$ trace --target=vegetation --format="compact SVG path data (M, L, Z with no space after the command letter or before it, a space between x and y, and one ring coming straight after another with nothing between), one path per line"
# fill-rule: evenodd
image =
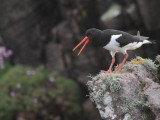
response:
M72 114L72 118L79 114L80 110L79 101L80 96L79 91L79 89L76 83L72 80L61 77L59 74L55 73L48 73L42 66L36 69L30 67L26 67L21 65L11 66L7 64L4 66L6 66L5 70L0 70L0 77L1 75L0 84L0 98L4 98L0 100L0 119L6 120L10 120L17 117L20 111L25 113L29 112L33 112L35 116L35 118L41 116L42 120L43 119L49 116L49 114L55 116L59 115L55 112L59 111L59 113L64 113L60 116L71 119ZM56 103L56 101L61 101L60 103Z

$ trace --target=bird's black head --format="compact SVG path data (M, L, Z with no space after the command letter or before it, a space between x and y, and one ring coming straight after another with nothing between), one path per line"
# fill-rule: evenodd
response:
M88 29L85 34L89 39L91 43L92 41L93 43L98 40L99 40L101 34L101 30L94 28L90 28L92 29Z
M101 41L101 32L102 34L101 30L94 28L90 28L92 29L88 29L85 34L86 34L86 35L89 39L91 43L92 44L97 47L98 46L100 46L99 42L100 44Z
M88 29L85 34L86 36L73 50L73 51L77 48L84 42L85 42L84 46L83 46L78 55L82 52L84 48L89 42L95 46L100 46L101 34L101 30L94 28L90 28L92 29Z
M99 30L95 28L92 28L88 29L85 33L85 35L89 37L89 36L94 35L98 30L99 32Z

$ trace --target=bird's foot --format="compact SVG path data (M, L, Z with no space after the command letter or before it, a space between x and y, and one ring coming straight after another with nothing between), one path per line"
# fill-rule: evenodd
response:
M101 70L101 72L103 72L107 74L111 73L113 71L109 70L107 71Z
M112 72L114 73L120 73L118 72L122 70L122 66L121 65Z
M126 52L125 57L122 62L119 66L119 67L115 69L113 73L115 73L122 70L123 65L124 65L127 58L128 58L128 54Z

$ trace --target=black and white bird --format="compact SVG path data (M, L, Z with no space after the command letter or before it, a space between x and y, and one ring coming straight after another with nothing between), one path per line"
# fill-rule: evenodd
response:
M115 62L115 54L118 52L123 53L125 56L122 63L119 66L114 72L120 71L125 62L128 57L128 55L127 51L130 50L134 50L140 47L144 44L151 44L152 42L146 39L150 38L148 37L140 36L140 32L138 31L137 35L132 35L126 32L121 31L112 29L101 30L94 28L90 28L92 29L88 29L85 34L86 36L73 50L73 51L78 48L81 44L85 42L85 43L82 48L78 54L79 56L81 52L82 52L85 47L89 42L93 44L94 46L99 47L103 47L105 49L109 50L112 57L112 62L108 70L109 71L102 71L108 74L109 73L111 73L111 70Z

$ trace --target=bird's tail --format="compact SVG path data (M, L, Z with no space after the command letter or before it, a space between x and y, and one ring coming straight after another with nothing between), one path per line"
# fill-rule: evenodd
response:
M143 36L141 36L139 30L137 33L137 37L141 39L139 40L142 40L144 44L155 44L156 43L155 39L154 41L149 41L149 39L148 41L149 37Z
M145 40L149 39L149 37L143 36L141 36L139 30L137 33L137 37L141 38L139 39L141 40Z

